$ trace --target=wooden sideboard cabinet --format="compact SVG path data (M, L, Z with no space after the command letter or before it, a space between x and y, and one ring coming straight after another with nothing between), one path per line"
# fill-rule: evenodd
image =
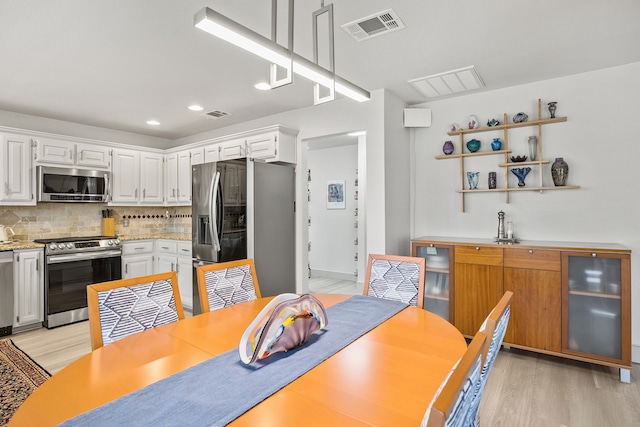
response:
M424 257L427 261L427 273L424 308L447 318L467 337L472 337L505 291L513 291L510 319L504 342L508 346L546 354L619 368L621 381L629 383L631 368L631 281L630 250L615 244L599 244L525 241L512 245L498 244L489 239L424 237L412 240L412 256ZM438 283L447 284L438 290Z

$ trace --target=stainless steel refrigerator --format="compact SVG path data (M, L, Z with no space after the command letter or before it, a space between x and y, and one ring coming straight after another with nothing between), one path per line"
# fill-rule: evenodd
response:
M193 314L201 313L196 270L199 265L249 258L254 258L257 277L262 296L271 296L286 292L295 292L295 215L294 208L295 192L294 165L267 163L248 160L244 158L192 166L192 215L193 273Z

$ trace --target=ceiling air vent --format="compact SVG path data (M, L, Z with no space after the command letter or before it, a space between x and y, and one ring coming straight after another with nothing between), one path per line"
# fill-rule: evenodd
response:
M392 9L389 9L370 16L355 20L355 21L342 25L342 28L349 34L359 41L365 40L405 28L404 23L400 20L398 16Z
M218 110L214 110L216 111L212 111L205 114L208 116L217 119L230 115L230 113Z

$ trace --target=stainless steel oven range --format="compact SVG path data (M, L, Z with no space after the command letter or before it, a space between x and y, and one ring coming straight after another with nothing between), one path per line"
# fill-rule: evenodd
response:
M86 288L89 284L121 279L121 262L122 246L120 240L114 237L100 236L87 237L50 239L40 239L34 241L45 244L45 300L44 327L51 328L88 319Z

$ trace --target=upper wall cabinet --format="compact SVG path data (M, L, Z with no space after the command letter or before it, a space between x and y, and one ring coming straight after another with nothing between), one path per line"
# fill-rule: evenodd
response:
M110 165L109 148L95 144L81 143L76 143L69 141L46 138L39 138L34 140L36 147L36 163L57 165L87 167L103 169L109 169Z
M112 205L136 205L140 204L155 205L163 205L163 155L158 153L142 152L120 149L113 149L112 188Z
M0 204L5 205L36 205L35 192L35 174L32 164L32 139L27 136L8 134L0 134L1 147L0 166L0 175L2 178L2 187L0 190Z
M237 138L211 144L206 146L204 150L204 162L208 163L246 157L267 162L273 162L296 163L296 138L297 132L277 126L263 132L256 132L245 137Z
M263 160L267 162L273 162L277 161L289 163L296 163L295 136L294 134L281 131L276 131L250 137L246 139L247 153L247 157L255 159Z
M168 204L187 205L191 205L191 175L192 153L189 149L185 151L169 154L166 156L165 185L165 199Z

